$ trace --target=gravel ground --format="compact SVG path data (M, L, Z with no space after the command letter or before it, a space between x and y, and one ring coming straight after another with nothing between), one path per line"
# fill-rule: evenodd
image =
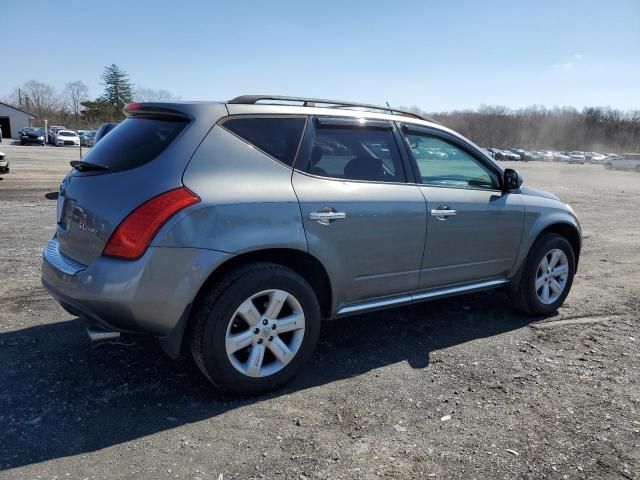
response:
M438 301L324 324L318 349L308 370L283 391L255 399L239 399L223 395L205 381L189 357L171 362L152 339L125 336L116 342L90 345L80 322L62 310L41 288L39 274L41 250L54 231L55 202L45 199L46 192L56 191L70 160L78 157L77 149L3 145L13 171L0 177L0 479L55 478L182 478L186 479L253 478L477 478L640 479L640 335L637 325L640 303L640 174L604 170L601 166L546 163L517 164L528 185L556 192L576 209L584 229L584 247L574 287L564 307L554 317L531 319L513 311L502 291Z

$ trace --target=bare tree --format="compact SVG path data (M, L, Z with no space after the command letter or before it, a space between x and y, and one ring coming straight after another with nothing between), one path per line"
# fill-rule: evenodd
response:
M149 102L163 102L179 100L181 98L166 90L160 89L161 90L156 90L149 88L141 87L137 87L134 92L134 100L138 101Z
M88 87L81 81L75 81L73 82L69 82L65 84L65 90L66 102L70 110L74 117L76 128L78 127L78 122L80 111L81 103L88 100Z
M25 102L23 107L42 118L58 113L62 109L63 104L58 93L54 87L34 80L30 80L24 84L21 89L25 97Z

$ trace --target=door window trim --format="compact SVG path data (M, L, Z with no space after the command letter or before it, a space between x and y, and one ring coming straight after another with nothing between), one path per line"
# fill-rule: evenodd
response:
M307 121L301 142L294 163L294 171L312 177L332 181L392 185L416 185L413 171L409 168L410 164L405 149L402 144L402 135L398 130L396 122L390 120L370 119L366 117L340 117L328 115L311 115ZM399 167L402 168L405 181L385 181L350 179L316 175L308 172L312 147L319 122L325 126L334 128L367 129L367 123L361 123L360 118L364 118L366 122L371 122L372 130L389 130L393 133L393 137L400 157Z
M464 190L493 191L502 191L502 185L503 169L498 165L487 158L473 146L457 137L441 130L431 127L407 123L399 123L398 128L403 141L404 147L410 160L416 183L419 185L437 188L450 188ZM490 189L473 187L461 187L450 185L433 185L422 182L422 177L416 160L406 135L412 131L418 135L422 134L431 136L442 140L459 148L472 157L479 163L481 167L487 170L497 178L498 184L495 188Z

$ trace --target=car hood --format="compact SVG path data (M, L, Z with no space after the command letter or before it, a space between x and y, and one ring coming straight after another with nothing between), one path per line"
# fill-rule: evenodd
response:
M527 187L520 187L521 194L531 196L536 196L544 198L552 199L553 200L560 201L559 197L552 193L548 192Z

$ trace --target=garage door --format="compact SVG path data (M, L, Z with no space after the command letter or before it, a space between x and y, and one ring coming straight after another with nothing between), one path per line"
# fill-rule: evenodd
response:
M0 127L2 131L2 137L3 139L7 139L11 138L11 133L10 122L9 117L0 117Z

